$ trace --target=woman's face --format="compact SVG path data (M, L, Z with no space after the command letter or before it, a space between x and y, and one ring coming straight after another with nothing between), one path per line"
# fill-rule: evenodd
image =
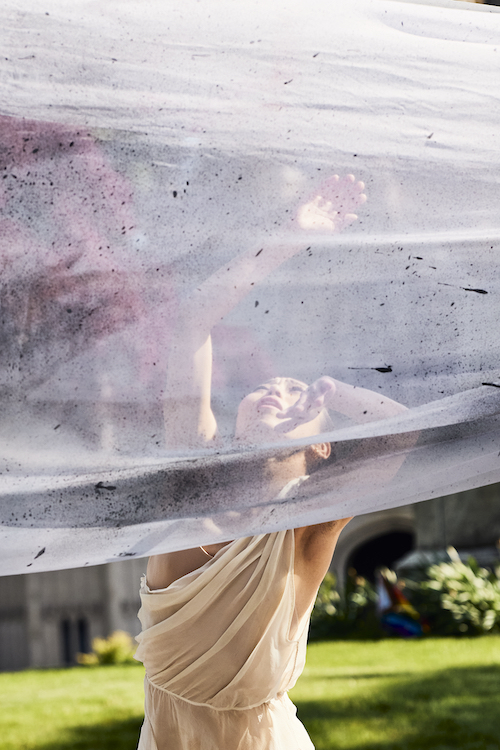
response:
M263 442L312 436L321 433L321 414L289 431L284 431L286 419L276 416L295 404L301 395L308 388L307 384L292 378L274 378L259 386L242 400L238 410L235 435L238 439L250 442Z

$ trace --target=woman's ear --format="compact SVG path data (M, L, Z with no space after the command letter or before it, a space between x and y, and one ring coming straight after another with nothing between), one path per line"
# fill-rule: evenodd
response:
M306 464L306 469L309 474L318 469L322 462L330 457L331 453L331 444L328 442L324 442L308 446L305 452Z
M324 442L309 446L310 448L317 459L325 460L330 457L331 453L331 444L328 442Z

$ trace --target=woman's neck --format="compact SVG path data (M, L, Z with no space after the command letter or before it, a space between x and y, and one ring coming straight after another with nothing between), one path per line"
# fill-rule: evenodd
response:
M282 489L292 480L306 475L306 459L304 450L300 450L284 457L280 456L268 458L263 467L263 479L265 499L269 500L277 496Z

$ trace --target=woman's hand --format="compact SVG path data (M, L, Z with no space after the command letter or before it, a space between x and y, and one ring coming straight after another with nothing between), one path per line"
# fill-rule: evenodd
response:
M357 215L352 212L366 201L366 196L363 192L365 186L363 182L356 182L354 175L347 175L341 179L338 175L334 175L319 186L312 199L298 208L296 218L300 229L330 232L337 232L342 230L357 219Z
M328 408L335 393L336 389L335 381L326 375L317 380L301 393L297 401L289 408L277 413L276 416L280 419L287 420L283 424L277 427L277 431L282 432L289 432L299 425L305 423L309 422L319 415L323 409Z

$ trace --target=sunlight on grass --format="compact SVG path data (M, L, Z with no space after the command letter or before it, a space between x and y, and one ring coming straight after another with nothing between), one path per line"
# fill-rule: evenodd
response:
M310 644L305 672L291 695L318 750L500 750L500 727L498 700L500 689L500 635L475 639L427 639L422 641L332 642ZM0 750L135 750L143 713L143 669L139 666L108 666L0 674Z
M428 750L498 750L500 746L500 727L498 701L500 685L500 637L488 637L479 639L431 639L418 642L409 642L388 640L372 643L335 642L310 645L306 670L291 696L299 709L299 716L306 726L318 750Z
M19 750L73 748L99 750L106 748L121 750L135 749L143 712L143 670L137 666L115 666L95 668L75 668L63 670L33 670L11 674L0 674L0 701L2 708L0 723L0 750Z

